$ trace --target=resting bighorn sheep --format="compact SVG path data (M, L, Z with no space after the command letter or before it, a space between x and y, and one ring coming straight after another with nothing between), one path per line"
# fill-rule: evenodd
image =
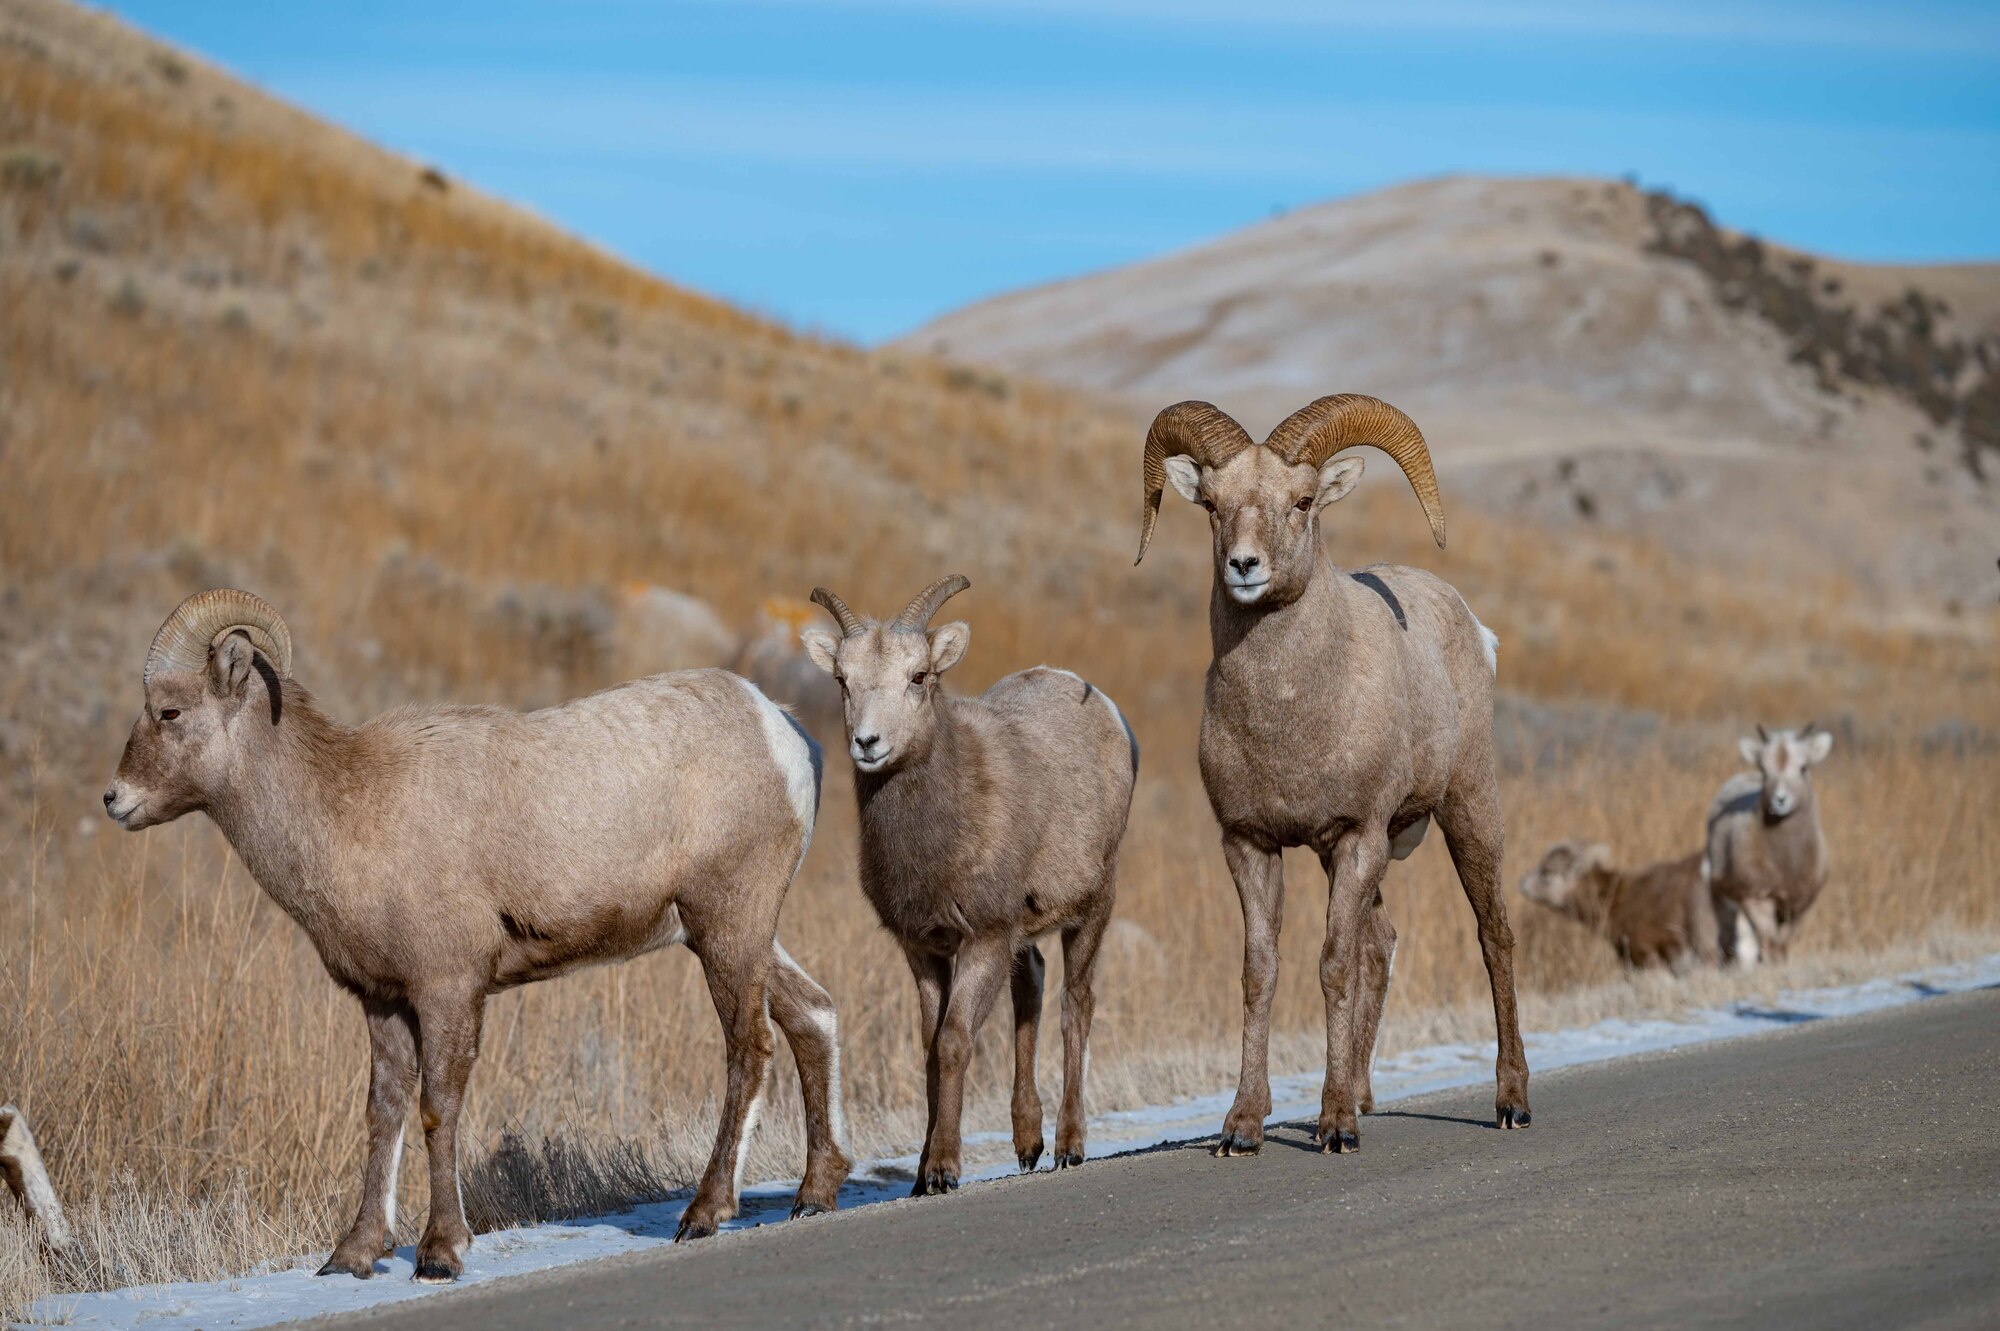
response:
M306 930L332 978L362 1002L372 1046L366 1153L359 1214L320 1272L367 1276L393 1243L396 1179L408 1109L419 1080L430 1177L430 1216L416 1253L416 1280L454 1280L471 1239L457 1183L459 1113L489 994L586 966L685 942L701 961L725 1034L727 1080L717 1141L678 1237L708 1235L732 1215L773 1049L769 1020L776 1018L798 1060L807 1120L808 1164L793 1214L831 1210L850 1165L840 1145L837 1027L830 998L775 942L781 903L814 829L820 754L789 716L744 680L716 669L659 675L535 713L471 706L403 707L352 729L329 719L291 674L292 638L276 610L250 593L217 589L188 598L159 629L144 666L144 705L103 802L110 816L131 831L206 812L266 893Z
M1757 769L1732 776L1721 788L1708 811L1706 874L1719 922L1722 946L1731 961L1747 968L1763 957L1782 961L1799 921L1825 886L1830 862L1809 770L1829 755L1834 736L1809 722L1802 730L1768 732L1762 725L1739 741L1740 754Z
M1634 870L1614 868L1609 845L1568 840L1551 847L1520 884L1523 895L1574 919L1612 944L1622 962L1637 969L1657 964L1679 970L1696 961L1712 964L1717 960L1717 924L1699 851Z
M926 628L942 602L970 585L956 574L933 583L886 625L858 615L823 587L812 596L837 619L841 634L808 628L801 637L811 656L841 687L860 814L860 883L883 924L901 946L917 984L927 1055L928 1130L913 1195L947 1192L960 1183L962 1089L977 1032L1010 976L1014 1018L1013 1144L1022 1170L1034 1169L1044 1149L1035 1057L1045 968L1036 938L1059 929L1064 947L1064 1086L1054 1154L1058 1168L1082 1163L1085 1145L1083 1091L1098 950L1113 906L1116 860L1136 781L1139 747L1111 698L1068 671L1039 667L1006 676L976 699L944 693L940 677L964 656L971 630L963 621Z
M1150 542L1164 485L1208 511L1213 535L1213 580L1209 615L1214 658L1207 674L1199 750L1201 770L1245 916L1244 1029L1239 1088L1223 1127L1218 1155L1257 1152L1270 1105L1266 1051L1282 914L1282 847L1304 844L1317 852L1330 881L1329 914L1319 968L1328 1024L1327 1073L1317 1137L1328 1152L1358 1149L1357 1108L1372 1108L1369 1066L1396 940L1378 891L1389 861L1412 853L1435 816L1476 917L1498 1025L1497 1120L1507 1128L1528 1125L1527 1068L1517 1025L1510 929L1499 884L1503 831L1493 751L1492 705L1497 643L1452 587L1424 571L1381 564L1349 574L1334 566L1319 547L1320 514L1357 483L1363 461L1334 454L1354 445L1378 446L1399 463L1424 506L1439 546L1445 542L1442 510L1426 444L1408 416L1373 397L1324 396L1288 418L1258 447L1236 422L1211 404L1185 401L1159 413L1145 439L1141 560Z

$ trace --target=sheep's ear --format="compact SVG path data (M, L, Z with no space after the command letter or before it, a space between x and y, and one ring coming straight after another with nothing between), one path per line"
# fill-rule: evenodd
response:
M1360 456L1349 455L1331 459L1320 468L1316 506L1322 508L1338 500L1351 491L1363 473L1365 464Z
M800 639L810 660L825 672L832 675L836 665L838 641L833 634L820 628L809 627L801 630Z
M1804 741L1805 757L1808 765L1820 763L1829 755L1833 744L1833 735L1828 731L1816 730Z
M970 631L968 623L955 621L936 628L928 633L932 671L940 674L950 669L962 659L969 644Z
M1169 482L1177 493L1189 503L1197 504L1201 503L1200 482L1200 468L1193 458L1185 455L1177 455L1164 459L1164 466Z
M210 690L216 697L231 698L242 696L254 669L255 649L246 635L239 632L231 634L210 650L207 672Z
M1739 738L1739 752L1745 762L1752 766L1761 768L1761 761L1762 745L1756 738L1749 736Z

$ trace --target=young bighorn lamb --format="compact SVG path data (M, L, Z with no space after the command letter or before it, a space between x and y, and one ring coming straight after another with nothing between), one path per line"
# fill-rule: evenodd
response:
M926 1042L929 1127L913 1194L948 1192L960 1183L963 1085L975 1037L1002 986L1011 982L1015 1030L1013 1141L1020 1168L1032 1171L1044 1150L1035 1058L1044 966L1036 938L1059 929L1064 947L1064 1082L1055 1149L1058 1168L1081 1164L1085 1146L1083 1094L1098 949L1113 907L1116 860L1136 781L1139 747L1111 698L1068 671L1039 667L1006 676L976 699L944 693L940 677L964 656L971 630L962 621L926 629L941 603L970 584L957 575L935 581L886 625L857 615L824 587L812 596L838 620L841 635L810 629L801 634L811 658L840 684L860 815L860 878L881 922L903 948L917 985Z
M1834 736L1810 722L1800 731L1767 731L1762 725L1739 741L1739 752L1756 770L1733 775L1722 787L1709 809L1705 872L1719 921L1722 945L1730 960L1748 968L1764 957L1782 961L1800 920L1824 887L1830 862L1809 770L1829 755Z
M458 1188L458 1117L489 994L579 968L684 943L700 958L725 1034L727 1080L717 1141L678 1237L706 1236L732 1215L772 1053L771 1018L783 1029L798 1062L807 1116L808 1164L793 1214L831 1210L850 1165L840 1144L837 1026L829 997L774 941L782 901L814 830L820 753L789 716L742 679L715 669L656 676L532 714L475 706L402 707L352 729L328 718L291 674L291 635L273 607L244 591L216 590L189 597L158 631L144 669L144 705L103 802L111 818L132 831L203 811L215 822L261 887L306 930L333 979L362 1002L372 1045L367 1152L359 1214L321 1271L365 1277L393 1243L396 1181L405 1121L421 1075L421 1114L429 1156L430 1214L414 1263L418 1281L456 1279L471 1238Z
M1493 752L1492 705L1497 643L1451 586L1421 570L1383 565L1345 574L1320 549L1320 516L1358 482L1362 461L1334 455L1357 444L1379 447L1399 463L1426 509L1436 541L1444 545L1443 515L1427 446L1408 416L1373 397L1340 395L1321 398L1282 422L1259 448L1235 421L1207 402L1184 402L1161 411L1145 439L1141 560L1151 537L1165 484L1208 512L1214 539L1210 624L1214 658L1207 674L1199 762L1245 919L1243 1051L1238 1091L1222 1132L1218 1155L1255 1153L1270 1106L1266 1049L1282 910L1281 848L1302 844L1316 851L1332 885L1320 970L1328 1024L1327 1074L1317 1135L1325 1151L1358 1149L1358 1110L1373 1107L1368 1070L1396 940L1378 891L1389 861L1412 853L1434 816L1443 830L1477 923L1498 1029L1496 1121L1507 1128L1528 1126L1527 1067L1517 1024L1511 934L1498 878L1504 836Z
M1717 926L1699 851L1632 871L1614 868L1609 845L1568 840L1552 847L1520 883L1523 895L1574 919L1612 943L1621 961L1635 969L1657 964L1680 970L1696 962L1712 964L1717 960Z

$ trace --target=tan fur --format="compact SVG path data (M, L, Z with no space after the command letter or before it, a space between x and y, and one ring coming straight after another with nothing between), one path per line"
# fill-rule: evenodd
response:
M1735 964L1748 966L1760 959L1783 960L1800 923L1825 886L1831 868L1810 769L1830 751L1833 736L1810 725L1799 732L1763 730L1740 741L1743 755L1757 770L1734 774L1720 789L1709 810L1707 834L1709 883L1725 955Z
M1718 956L1717 923L1701 867L1705 854L1699 851L1631 871L1615 868L1608 845L1569 841L1552 846L1520 883L1524 896L1574 919L1611 943L1624 963L1637 969L1659 964L1679 971L1697 962L1713 964Z
M1003 987L1012 992L1015 1021L1014 1145L1021 1168L1034 1169L1044 1148L1034 1065L1044 966L1035 938L1060 931L1064 948L1064 1087L1055 1147L1058 1168L1082 1163L1085 1144L1083 1093L1097 954L1113 906L1116 857L1129 812L1138 761L1136 744L1111 701L1074 674L1041 666L1005 677L978 698L955 697L942 690L939 677L963 652L970 630L960 622L925 632L924 622L879 624L836 612L847 630L841 637L811 629L803 637L814 659L841 681L860 813L861 886L884 925L903 947L917 985L923 1014L931 1126L914 1190L917 1195L951 1190L960 1182L962 1089L976 1034Z
M1499 1039L1496 1118L1506 1128L1528 1124L1527 1069L1516 1020L1511 936L1498 879L1503 840L1492 735L1493 641L1452 587L1422 570L1392 566L1363 569L1398 601L1406 628L1381 593L1335 566L1320 548L1320 514L1355 484L1363 464L1350 454L1318 466L1288 463L1269 447L1247 447L1211 467L1189 457L1168 457L1164 470L1176 490L1211 514L1214 572L1209 616L1214 657L1207 676L1200 744L1200 766L1245 917L1243 1057L1236 1100L1225 1121L1219 1154L1258 1151L1270 1106L1267 1048L1283 891L1280 850L1305 845L1319 854L1330 883L1329 920L1319 968L1328 1022L1327 1076L1318 1132L1326 1150L1358 1146L1357 1109L1371 1105L1368 1071L1396 938L1378 892L1395 836L1428 814L1443 831L1475 915L1491 985Z
M799 1210L830 1209L849 1165L831 1129L832 1009L826 993L794 966L773 963L779 909L813 827L785 764L807 753L768 742L764 699L737 677L715 670L652 677L528 715L481 706L406 707L352 728L326 718L300 683L283 678L276 722L247 638L220 641L204 669L156 673L105 801L111 815L132 831L200 811L216 823L262 888L308 933L333 978L363 1002L372 1044L367 1160L360 1213L324 1269L366 1277L393 1237L388 1209L397 1144L419 1083L430 1161L430 1218L416 1255L418 1279L455 1279L470 1236L458 1197L456 1125L488 995L515 986L684 941L702 961L727 1041L728 1082L718 1140L681 1232L707 1234L734 1214L737 1146L772 1051L765 1002L794 1047L808 1103L809 1164Z

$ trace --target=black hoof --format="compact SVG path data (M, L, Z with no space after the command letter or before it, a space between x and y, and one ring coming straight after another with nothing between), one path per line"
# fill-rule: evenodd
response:
M703 1221L696 1221L684 1215L677 1229L674 1240L677 1243L711 1237L717 1232L717 1227L713 1224Z
M1319 1143L1321 1152L1341 1154L1358 1152L1360 1148L1358 1132L1336 1131L1321 1137Z
M460 1272L455 1265L434 1258L420 1260L417 1264L412 1278L416 1283L438 1284L453 1283L458 1279Z
M1085 1156L1080 1152L1058 1155L1055 1159L1055 1166L1059 1169L1067 1169L1081 1166L1084 1162Z
M1222 1135L1214 1154L1219 1157L1253 1156L1259 1154L1262 1142L1226 1130Z
M799 1219L831 1213L834 1208L822 1205L815 1202L799 1201L795 1205L790 1214L790 1219Z
M955 1171L933 1171L918 1178L912 1196L929 1196L944 1195L957 1190L960 1185L960 1174Z
M1528 1128L1532 1120L1529 1109L1522 1107L1503 1107L1497 1111L1497 1126L1502 1129Z
M316 1276L347 1275L364 1280L371 1278L373 1273L372 1263L367 1265L352 1265L342 1262L336 1258L330 1258L316 1273Z

